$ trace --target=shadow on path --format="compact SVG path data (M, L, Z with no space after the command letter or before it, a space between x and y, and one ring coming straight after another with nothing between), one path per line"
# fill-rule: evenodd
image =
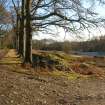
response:
M21 64L22 62L21 57L20 59L16 53L15 49L10 49L12 50L9 50L7 54L0 60L0 65L4 65L17 64Z

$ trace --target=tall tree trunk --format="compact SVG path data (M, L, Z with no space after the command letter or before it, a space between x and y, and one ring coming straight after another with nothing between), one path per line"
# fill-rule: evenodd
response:
M19 54L19 15L17 13L16 25L16 48Z
M24 0L22 0L21 13L20 25L19 34L19 38L20 42L19 45L19 49L20 55L22 55L23 57L24 53L23 55L24 51Z
M14 0L12 0L13 5L16 12L16 29L15 27L16 31L15 29L16 33L16 47L18 54L19 52L19 41L20 43L19 36L19 22L20 18L19 9L19 5L18 8L16 6Z
M25 49L26 47L25 54L24 63L30 63L31 65L32 61L32 38L31 27L31 23L30 10L30 4L31 0L26 0L25 10L26 14L26 31L25 29L26 33L26 42Z

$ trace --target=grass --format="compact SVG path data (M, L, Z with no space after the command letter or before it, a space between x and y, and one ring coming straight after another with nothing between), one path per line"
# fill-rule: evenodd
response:
M7 54L0 60L0 64L8 64L6 65L11 64L21 64L21 58L18 58L15 51L13 50L9 50ZM8 49L7 48L7 50L8 50Z
M18 58L15 51L14 50L10 50L9 52L4 58L0 60L0 64L3 65L1 64L6 65L8 65L9 69L10 70L14 72L21 73L21 74L34 75L44 75L59 77L63 77L68 79L73 80L83 77L87 77L87 75L93 75L100 74L98 75L104 74L102 70L101 69L103 68L98 68L95 64L93 67L93 63L96 63L95 58L93 59L94 58L77 57L60 52L38 52L34 54L35 59L35 63L37 62L37 57L39 61L38 69L37 67L33 68L35 69L31 68L24 68L20 66L22 62L21 63L21 58ZM42 65L43 65L45 64L46 64L45 66L47 67L42 67ZM45 61L45 63L43 64L43 61ZM34 64L35 66L36 66L36 64ZM36 70L37 69L39 70Z
M82 77L87 77L82 75L81 75L77 73L73 72L66 73L66 72L56 70L50 73L52 76L60 77L63 77L68 79L71 80L75 80Z
M0 60L0 64L21 64L21 61L18 59L13 59L9 58L8 60L7 58L5 59Z

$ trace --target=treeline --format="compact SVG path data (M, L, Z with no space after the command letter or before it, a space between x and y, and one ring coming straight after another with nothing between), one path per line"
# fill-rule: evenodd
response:
M69 53L71 51L79 51L88 52L101 51L105 51L105 46L104 48L105 42L105 36L100 36L102 37L96 37L92 39L87 41L75 42L70 42L68 41L60 42L52 40L52 42L50 38L50 40L46 39L40 40L33 40L33 49L40 50L47 50L51 51L52 50L59 51L63 51L67 53Z
M68 41L60 42L49 39L44 39L42 40L33 40L33 49L40 50L42 50L53 51L51 50L55 51L53 50L58 51L63 51L67 53L71 50L71 43Z
M7 4L7 1L5 0L0 0L0 49L3 48L7 48L5 47L12 48L13 48L13 40L11 40L13 36L13 34L11 33L13 33L10 26L11 24L11 15L10 10L9 12L6 8Z
M7 31L2 35L0 37L0 49L9 48L15 48L14 41L15 36L12 34L14 34L13 30L9 30L11 31Z
M72 45L72 50L78 51L91 52L97 51L102 52L100 51L105 51L105 46L104 48L105 44L105 36L99 36L101 37L96 37L90 40L81 42L73 42Z

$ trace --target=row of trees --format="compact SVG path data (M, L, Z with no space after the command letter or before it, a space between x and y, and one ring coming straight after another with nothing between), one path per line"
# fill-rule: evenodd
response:
M90 40L78 42L73 42L67 41L61 42L52 40L51 42L50 39L37 40L33 40L33 49L40 50L55 51L62 51L68 53L73 52L71 51L76 51L91 52L102 52L104 51L105 53L105 46L104 48L105 42L105 36L101 36L99 37L95 37Z
M16 18L16 24L12 25L14 26L14 28L16 35L16 39L15 37L16 43L15 43L16 45L16 49L17 47L18 54L24 58L24 63L31 63L32 61L32 55L31 44L32 40L31 27L31 16L30 12L31 0L20 0L22 1L17 0L19 1L15 0L17 1L12 0L12 1L14 8L14 9L16 13L15 15L17 16L15 18L13 13L13 16L12 14L13 22L14 22ZM20 5L21 3L21 7Z
M17 23L13 25L16 35L15 41L16 43L16 47L19 54L23 57L24 61L24 63L32 63L32 34L34 34L38 32L48 32L48 29L50 32L51 28L53 30L52 26L55 26L56 28L61 27L66 31L71 32L76 32L81 30L85 28L88 29L88 27L95 26L100 22L104 21L100 19L97 19L97 14L93 11L93 3L90 3L90 5L88 8L84 6L83 0L12 0L12 1L16 15L12 14L12 19L13 23ZM89 1L92 2L91 0ZM16 22L15 20L16 18Z
M7 0L0 0L0 35L3 35L5 32L7 28L8 24L10 24L11 23L10 18L10 14L6 9L5 7L6 5Z
M0 0L0 48L2 48L6 47L6 46L10 48L11 47L13 46L13 43L11 39L12 39L12 28L10 27L11 23L11 15L10 11L7 11L6 7L8 6L7 1L8 0Z
M105 47L104 48L105 42L105 36L99 36L101 37L96 37L90 40L81 42L75 42L71 43L72 46L72 50L77 51L90 52L98 52L96 51L100 52L104 52L103 51L105 52Z
M52 40L52 41L49 39L43 39L41 40L33 40L33 44L32 42L33 46L33 49L39 50L52 51L64 51L65 53L69 53L72 49L71 50L72 45L71 47L71 42L67 41L61 42Z

